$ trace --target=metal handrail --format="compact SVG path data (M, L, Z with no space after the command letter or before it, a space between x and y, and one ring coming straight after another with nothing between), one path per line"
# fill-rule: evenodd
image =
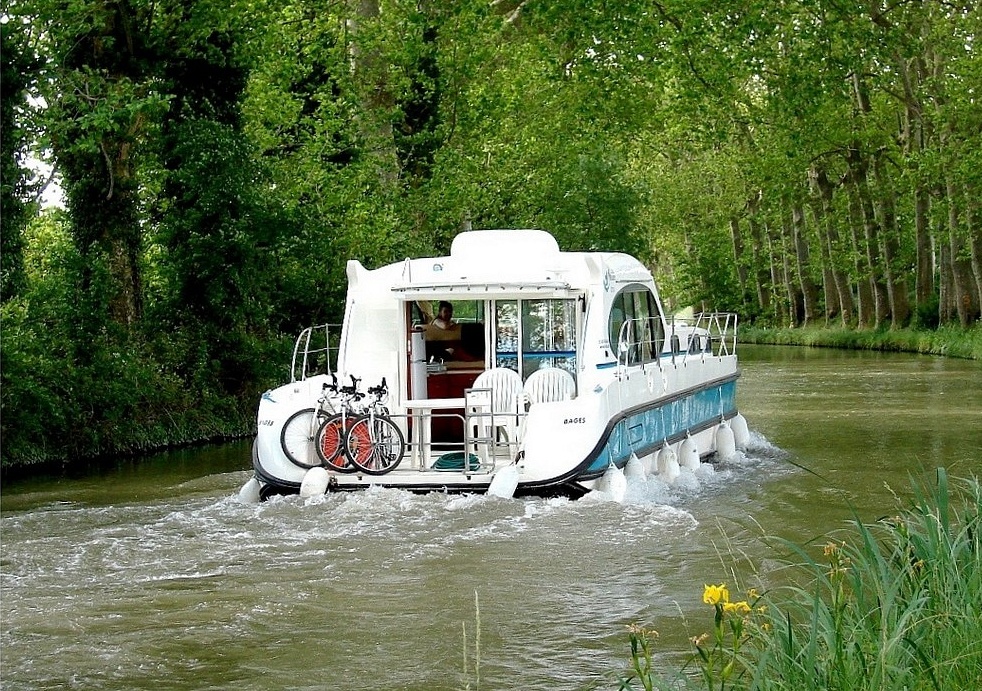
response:
M628 319L620 327L617 346L617 364L619 369L652 361L662 368L662 356L670 355L673 365L678 357L684 363L691 357L703 357L707 355L721 357L736 354L738 317L735 313L717 312L697 314L690 318L672 317L667 320L667 333L661 335L661 329L650 329L652 317ZM650 357L642 358L632 355L647 349ZM648 334L647 338L635 339L637 333Z
M683 363L691 356L704 357L708 355L720 357L736 354L738 317L735 313L721 312L706 312L697 314L690 318L673 317L669 323L672 336L684 331L686 347L678 353L673 352L673 360L676 355L681 355Z
M316 374L331 374L335 371L341 324L322 324L316 326L308 327L299 333L295 343L291 365L291 383L305 379Z

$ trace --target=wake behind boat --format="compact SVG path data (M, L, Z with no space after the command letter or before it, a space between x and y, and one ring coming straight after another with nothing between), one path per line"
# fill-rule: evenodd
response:
M539 230L483 230L458 234L447 257L410 259L369 271L354 259L347 264L348 290L343 325L311 327L300 334L294 351L291 381L262 395L252 456L255 473L242 495L312 494L380 485L418 491L581 495L601 485L633 459L670 480L681 465L693 467L709 454L727 456L747 442L746 423L736 410L736 315L703 313L687 320L666 317L651 273L635 258L616 252L561 252L553 236Z

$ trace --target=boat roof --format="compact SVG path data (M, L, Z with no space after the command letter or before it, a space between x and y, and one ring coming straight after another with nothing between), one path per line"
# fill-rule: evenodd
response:
M349 260L347 270L350 290L365 287L384 288L410 299L426 299L459 294L473 298L492 296L502 298L535 295L546 297L563 297L581 293L588 287L611 283L652 282L651 274L638 260L626 254L606 252L562 252L553 236L542 230L509 230L466 231L457 235L447 256L409 259L368 271L356 260Z

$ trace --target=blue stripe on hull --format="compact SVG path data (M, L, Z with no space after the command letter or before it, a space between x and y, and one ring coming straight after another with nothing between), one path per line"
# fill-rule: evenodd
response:
M631 413L618 421L610 431L606 444L581 476L595 476L603 473L612 460L619 467L624 465L633 452L640 457L656 450L668 439L682 437L688 431L703 427L736 411L736 381L732 380L711 388L699 390L689 395Z

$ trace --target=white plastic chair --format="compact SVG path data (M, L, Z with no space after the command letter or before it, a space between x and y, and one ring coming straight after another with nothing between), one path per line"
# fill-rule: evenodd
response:
M548 402L568 400L575 397L576 385L573 376L566 370L555 367L547 367L533 372L525 382L523 389L525 400L529 405L541 402Z
M519 425L519 403L522 398L522 381L520 375L508 368L492 368L481 373L472 385L472 389L487 389L491 391L490 410L473 411L479 436L487 439L498 440L498 432L503 432L505 440L510 443L516 442Z

